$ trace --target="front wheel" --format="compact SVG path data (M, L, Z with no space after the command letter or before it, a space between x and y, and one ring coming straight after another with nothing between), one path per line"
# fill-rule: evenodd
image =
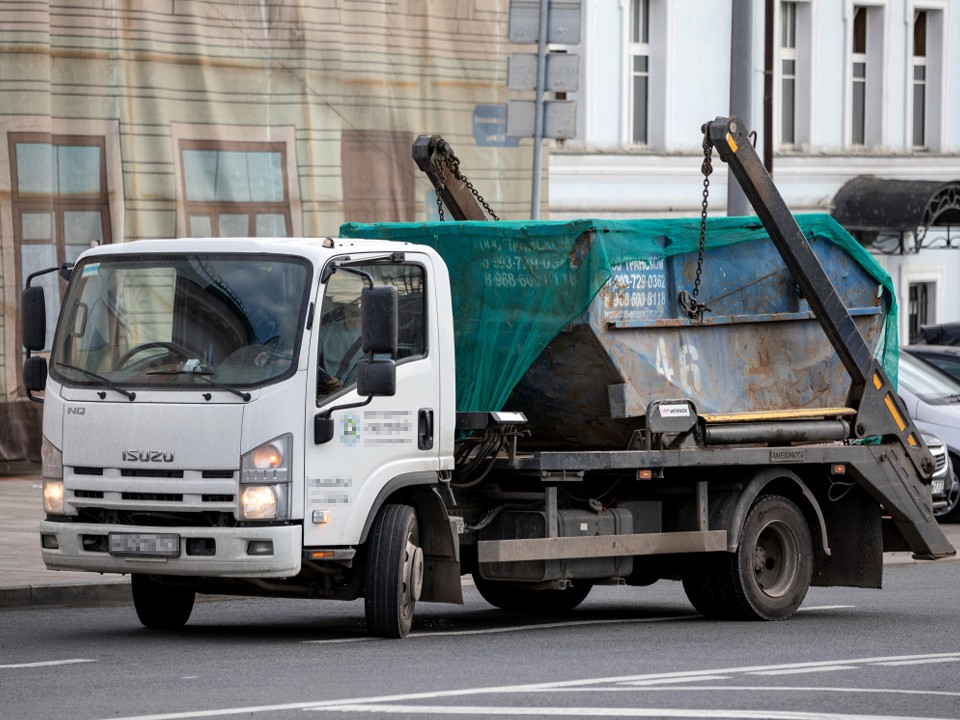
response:
M132 593L136 612L142 624L148 628L169 630L180 628L186 624L192 612L197 592L191 588L162 584L143 574L132 574L131 579Z
M694 607L706 617L742 620L777 620L789 618L803 602L811 582L813 562L812 536L803 514L791 500L777 495L766 495L757 499L744 521L737 550L732 553L719 553L704 557L683 579L684 590Z
M407 505L391 504L383 507L375 520L368 542L368 560L365 579L365 613L368 631L372 635L391 638L404 638L412 628L415 605L421 594L424 572L423 552L419 545L419 535L417 519L413 508Z

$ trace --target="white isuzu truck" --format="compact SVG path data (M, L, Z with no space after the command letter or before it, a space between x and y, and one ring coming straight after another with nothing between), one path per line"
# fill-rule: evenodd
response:
M881 278L826 219L799 227L778 198L735 118L707 124L707 140L738 173L763 222L712 224L699 250L689 222L463 223L346 227L342 233L420 238L423 243L373 238L152 240L92 248L60 273L68 282L51 344L47 341L44 293L32 275L23 294L24 385L43 405L43 556L49 569L130 574L137 616L149 627L173 628L187 623L197 592L364 601L369 632L399 638L410 632L416 602L462 602L461 576L472 575L483 597L501 608L545 613L572 610L597 583L640 585L678 578L696 609L711 617L782 619L796 611L811 584L880 587L883 550L907 548L928 559L954 554L933 517L928 483L936 464L897 398L878 355L893 306ZM696 307L701 275L714 300ZM695 276L694 295L674 292Z

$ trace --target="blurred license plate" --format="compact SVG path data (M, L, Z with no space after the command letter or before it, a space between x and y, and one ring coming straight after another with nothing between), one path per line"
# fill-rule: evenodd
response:
M938 495L943 493L945 484L944 480L933 480L931 484L931 493L934 495Z
M174 558L179 557L180 553L179 535L172 533L109 533L109 551L111 555L120 556L141 556Z

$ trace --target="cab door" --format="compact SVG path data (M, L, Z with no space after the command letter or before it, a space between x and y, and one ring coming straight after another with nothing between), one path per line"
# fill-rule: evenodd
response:
M399 319L398 348L394 358L396 365L396 395L374 398L368 403L357 394L357 368L364 354L360 345L360 296L365 281L362 275L340 267L319 288L308 386L315 392L315 413L307 413L304 503L304 544L308 547L358 544L365 525L380 493L435 477L440 465L437 433L440 405L440 357L434 293L427 292L431 284L432 260L424 254L405 253L402 262L375 260L365 263L352 252L350 268L368 274L376 285L393 285L398 291ZM329 413L334 425L332 440L315 445L313 420L316 413Z

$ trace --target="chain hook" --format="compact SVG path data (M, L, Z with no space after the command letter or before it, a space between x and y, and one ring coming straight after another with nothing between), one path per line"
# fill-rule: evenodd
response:
M694 285L692 293L681 291L678 296L678 302L690 319L703 322L703 312L712 312L711 308L699 299L704 259L710 182L709 177L713 173L712 162L712 145L709 140L709 131L711 123L707 122L702 126L703 138L702 146L703 152L703 159L701 169L703 176L703 184L700 231L698 258Z
M443 178L442 166L445 165L450 174L465 185L479 203L494 221L499 221L500 217L493 211L491 207L475 187L459 169L460 161L448 144L445 144L444 152L436 156L433 162L438 167L437 178ZM446 221L440 193L444 186L441 180L437 188L437 203L440 221Z

